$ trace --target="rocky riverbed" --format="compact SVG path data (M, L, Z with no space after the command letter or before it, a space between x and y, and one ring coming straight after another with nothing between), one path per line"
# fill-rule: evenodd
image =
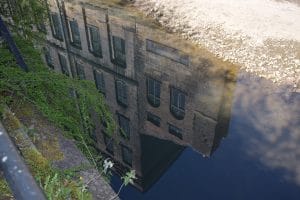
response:
M170 30L174 32L180 33L183 37L191 40L210 51L219 57L237 64L247 71L268 79L279 85L286 85L294 91L299 91L300 86L300 8L298 0L283 1L261 0L244 1L242 0L230 0L226 1L220 0L136 0L134 4L138 9L142 11L147 15L153 17L161 24Z

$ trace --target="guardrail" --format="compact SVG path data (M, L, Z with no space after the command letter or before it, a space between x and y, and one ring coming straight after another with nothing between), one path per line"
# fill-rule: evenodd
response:
M0 170L3 171L6 180L12 192L15 199L20 200L46 200L45 196L44 194L29 171L22 158L19 154L16 148L10 138L1 122L0 123Z
M28 67L24 61L24 60L12 37L9 31L1 17L0 15L0 35L8 45L10 50L15 57L16 60L18 65L25 71L28 72Z

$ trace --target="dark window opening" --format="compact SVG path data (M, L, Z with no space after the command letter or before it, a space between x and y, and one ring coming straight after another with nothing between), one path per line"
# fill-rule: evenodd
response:
M105 82L103 73L96 70L94 70L94 77L96 86L99 92L102 92L100 93L105 94Z
M119 129L121 136L129 140L130 138L130 120L126 117L120 114L118 114Z
M102 135L104 136L104 142L106 146L106 151L113 155L114 153L114 139L106 134Z
M182 120L184 118L185 114L185 94L179 90L174 88L171 88L170 101L170 110L174 117L178 119L178 120Z
M61 64L61 69L62 73L68 76L69 76L70 72L69 74L69 70L67 64L67 60L65 56L61 54L58 54L59 58L60 66Z
M88 29L88 34L89 46L89 50L94 56L98 57L102 57L102 50L101 45L100 34L98 28L93 26L88 25L87 27Z
M161 121L160 117L157 116L149 112L147 114L147 120L154 124L155 125L159 127L160 125L160 121Z
M183 138L182 134L182 130L170 124L169 125L169 133L181 139Z
M127 105L128 107L127 94L127 86L125 82L121 80L116 80L116 95L118 104L119 104L126 107Z
M122 154L122 158L123 162L129 165L130 166L132 166L132 150L129 148L123 145L121 145Z
M75 46L73 47L81 48L81 44L80 35L78 24L76 20L70 20L68 21L69 29L69 33L71 45Z
M149 104L150 104L154 107L159 107L160 105L160 93L161 83L155 79L147 78L147 97Z
M52 13L50 14L51 20L49 20L53 23L51 23L51 27L52 33L54 38L61 40L63 40L63 34L61 24L60 22L58 13Z
M84 66L82 64L78 63L76 63L76 70L78 79L83 80L85 79L85 75Z
M126 61L125 44L125 40L119 37L113 36L112 35L113 47L113 62L118 65L125 68L126 66Z
M51 55L51 53L49 49L45 49L45 59L48 66L52 69L54 69L53 59Z

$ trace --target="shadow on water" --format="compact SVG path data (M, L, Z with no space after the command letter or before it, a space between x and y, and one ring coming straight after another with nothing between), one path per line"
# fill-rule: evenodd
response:
M278 86L269 81L241 71L234 65L216 58L204 49L195 46L190 43L156 28L155 22L150 25L147 21L132 13L128 17L125 10L114 9L111 4L105 5L100 1L64 1L48 0L50 21L46 28L47 36L47 45L45 59L50 68L75 78L85 79L95 82L97 88L104 96L120 128L112 137L107 135L105 121L100 121L98 116L94 116L95 129L92 135L100 152L115 161L114 175L111 186L117 191L120 185L119 175L130 169L136 170L138 178L134 185L124 188L121 193L121 199L282 199L297 199L300 195L300 97L299 93L289 92L289 86Z

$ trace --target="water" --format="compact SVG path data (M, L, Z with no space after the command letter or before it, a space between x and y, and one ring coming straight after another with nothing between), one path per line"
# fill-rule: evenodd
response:
M300 134L299 129L300 122L299 117L300 94L295 93L291 94L283 92L277 93L268 93L270 90L262 91L262 82L252 80L248 77L242 77L237 83L234 101L232 108L232 113L228 135L222 142L220 146L210 158L205 158L198 152L189 147L187 147L154 185L147 192L142 193L132 187L124 189L121 197L125 199L250 199L299 199L300 192L299 187L299 138ZM119 184L117 180L114 180L115 187Z
M65 11L55 19L55 13L59 13L56 4L50 5L53 21L61 20L57 27L48 27L47 58L48 63L54 70L95 82L98 89L104 94L106 101L122 131L118 130L111 139L105 133L105 123L95 117L94 138L100 151L115 162L115 175L112 180L112 186L117 192L121 184L119 176L131 169L135 169L138 177L134 185L126 186L120 193L121 199L256 199L300 199L300 94L289 90L289 85L275 85L270 81L245 72L230 63L219 60L204 49L199 48L179 38L175 35L171 35L144 20L126 16L126 11L102 6L98 1L98 6L66 2L63 6ZM63 39L59 40L53 36L53 30L59 32L59 27L62 27Z

